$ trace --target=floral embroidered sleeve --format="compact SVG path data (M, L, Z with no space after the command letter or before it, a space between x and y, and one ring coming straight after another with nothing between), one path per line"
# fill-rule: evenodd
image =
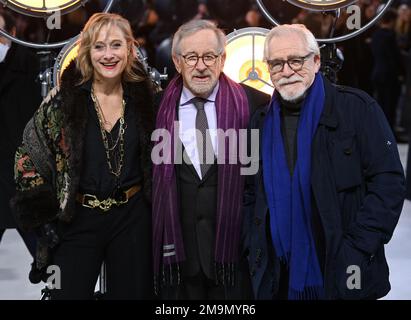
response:
M59 101L58 93L58 89L54 89L43 102L32 118L27 124L23 136L23 144L16 150L15 161L14 176L16 184L16 193L11 202L16 222L24 230L31 230L51 221L55 219L59 209L57 196L58 180L56 169L58 167L57 160L60 156L61 150L61 145L64 144L62 125L62 114Z
M51 159L56 159L56 152L59 148L59 144L61 144L61 132L62 116L59 108L55 106L56 100L55 98L58 92L58 88L51 91L36 112L33 118L27 125L26 130L33 132L26 134L23 139L23 143L17 150L15 157L15 179L18 191L28 191L47 183L54 184L50 181L47 181L47 177L40 173L45 171L40 169L47 166L46 160ZM35 153L47 155L40 161L34 159L29 155Z
M17 150L15 158L15 179L17 186L18 191L27 191L44 184L44 180L36 170L34 165L26 151L22 145Z

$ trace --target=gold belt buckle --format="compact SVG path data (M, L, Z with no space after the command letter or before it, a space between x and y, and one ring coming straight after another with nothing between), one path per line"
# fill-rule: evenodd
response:
M87 208L93 209L98 207L99 208L106 212L110 209L115 200L109 198L105 200L101 201L94 195L90 194L84 194L84 200L82 205Z
M98 207L99 208L104 212L106 212L110 210L113 204L119 206L128 202L128 198L126 195L125 200L117 201L116 200L112 198L108 198L104 200L100 201L95 195L89 194L84 194L84 200L82 205L87 208L94 209Z
M114 199L110 198L109 198L102 201L100 201L99 208L105 212L106 212L110 210L112 205L117 203L116 202Z

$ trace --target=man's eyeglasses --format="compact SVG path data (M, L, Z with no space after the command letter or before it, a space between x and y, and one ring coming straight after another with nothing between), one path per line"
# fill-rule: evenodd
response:
M311 56L315 53L311 52L305 56L301 57L297 57L291 58L287 60L277 60L279 59L267 60L266 62L268 66L270 71L273 73L277 73L283 71L284 67L286 63L290 68L291 69L296 72L301 70L304 64L309 58Z
M191 67L195 67L200 59L202 59L203 63L208 67L210 67L214 65L220 55L211 54L211 53L200 56L193 54L189 53L191 54L181 55L179 56L182 56L186 64Z

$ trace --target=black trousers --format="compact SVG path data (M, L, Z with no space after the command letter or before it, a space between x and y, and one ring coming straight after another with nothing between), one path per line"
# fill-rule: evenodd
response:
M226 295L225 288L221 285L216 285L215 280L210 279L206 276L202 270L200 270L199 273L194 276L184 277L180 285L179 286L167 287L162 288L161 295L161 300L226 300Z
M253 297L251 281L246 260L242 260L235 271L235 275L234 286L229 285L217 284L214 280L207 277L201 269L195 276L183 276L181 284L177 287L169 287L165 286L161 291L161 299L166 300L252 300Z
M289 271L286 265L285 264L280 262L280 272L279 285L278 292L273 296L273 300L288 300L289 279Z
M93 299L94 290L103 260L106 264L107 292L103 299L149 299L153 297L152 293L151 240L151 214L140 193L131 198L127 204L119 207L114 207L104 214L100 209L88 209L77 205L78 211L72 223L67 225L61 224L58 229L62 240L53 253L53 264L59 267L61 271L61 289L53 289L51 295L52 300L81 299Z
M178 299L185 300L221 300L225 299L225 292L224 287L220 285L216 285L214 280L207 278L205 274L201 270L197 275L193 277L189 277L185 278L179 290L178 295Z

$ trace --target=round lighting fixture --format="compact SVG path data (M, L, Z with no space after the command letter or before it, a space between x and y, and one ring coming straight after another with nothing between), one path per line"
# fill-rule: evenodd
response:
M305 9L313 10L318 11L326 11L338 9L348 6L352 4L358 0L286 0L290 3Z
M29 15L37 17L44 17L59 10L62 15L76 9L80 6L85 4L88 0L12 0L0 0L0 1L5 7L9 7L14 10L25 15ZM70 42L70 40L54 43L47 43L39 44L21 40L11 35L4 30L0 28L0 36L3 36L12 41L18 44L37 49L54 49L63 47ZM103 12L109 12L115 0L107 0L107 4Z
M64 71L70 63L73 60L77 57L78 53L79 46L78 45L79 36L78 36L74 38L67 44L66 44L60 52L56 59L53 70L53 82L54 86L60 86L60 80L62 75Z
M223 70L225 74L238 83L243 83L263 92L271 95L274 89L271 83L270 76L266 64L263 60L264 44L266 35L269 31L268 29L251 27L253 28L245 28L237 30L227 35L226 58L225 65Z
M336 18L339 18L341 10L350 5L353 5L360 0L286 0L289 4L311 11L323 12L334 11ZM316 40L321 43L327 43L331 44L342 41L348 40L364 32L374 25L379 20L394 1L395 0L380 0L380 5L379 9L373 18L364 25L361 25L359 29L356 28L351 32L337 36L330 35L328 38L317 38ZM265 0L256 0L257 5L263 14L274 26L284 24L290 22L284 21L278 21L278 15L275 19L272 14L267 8L263 2Z
M85 4L89 0L0 0L1 3L13 10L22 14L37 17L43 17L48 16L56 12L63 14L70 12Z

